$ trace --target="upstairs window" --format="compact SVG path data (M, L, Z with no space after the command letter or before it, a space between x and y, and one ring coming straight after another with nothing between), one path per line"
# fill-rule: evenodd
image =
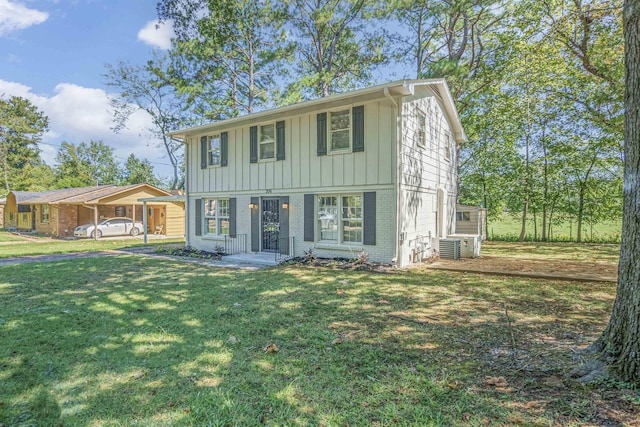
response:
M449 131L445 131L444 136L444 158L446 161L450 161L451 157L451 152L452 146L451 148L452 142L451 135Z
M221 153L221 141L220 136L221 135L217 134L209 137L208 146L208 155L209 165L215 166L220 165Z
M269 159L273 159L275 156L275 124L273 123L271 124L263 125L259 126L259 154L261 160Z
M330 151L345 151L351 149L351 111L348 109L344 110L329 113L330 117L329 123L330 127L329 137L330 143Z
M426 115L422 110L417 110L417 126L418 128L416 132L417 139L416 144L423 147L426 146Z

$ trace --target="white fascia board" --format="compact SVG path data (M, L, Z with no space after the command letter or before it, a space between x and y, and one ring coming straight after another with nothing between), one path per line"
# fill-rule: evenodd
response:
M355 98L360 98L373 95L379 95L380 99L384 97L384 89L387 88L392 95L403 96L407 96L413 94L412 89L412 84L417 81L410 81L405 80L374 86L354 91L332 95L314 100L299 103L277 108L250 114L195 127L188 128L169 133L166 135L181 139L184 144L187 137L208 132L241 126L251 122L256 123L263 121L275 120L284 117L300 113L303 109L306 111L316 109L320 110L324 106L346 101ZM416 82L426 82L429 80L419 80Z

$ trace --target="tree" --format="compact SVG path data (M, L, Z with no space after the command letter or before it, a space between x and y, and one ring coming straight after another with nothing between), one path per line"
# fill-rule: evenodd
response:
M39 161L27 163L23 168L16 171L15 178L15 183L12 188L12 190L25 191L32 191L36 192L45 191L55 188L55 173L53 169L45 163Z
M176 34L173 48L170 53L173 62L169 72L173 84L179 93L186 96L188 104L199 117L218 120L252 112L269 101L267 93L275 88L275 75L281 74L281 60L287 53L284 38L282 13L271 2L263 0L223 0L219 1L201 0L160 0L157 5L158 16L161 21L171 20Z
M3 185L6 192L16 188L19 183L16 177L26 165L36 165L40 163L39 152L37 144L48 127L48 118L26 99L19 97L12 97L7 100L0 98L0 157Z
M616 299L608 326L596 346L614 372L626 381L640 384L640 196L640 0L625 0L624 7L625 73L625 92L624 149L625 153L623 185L624 197L623 205L622 236Z
M128 157L124 166L123 174L121 183L124 185L146 183L157 187L161 185L160 180L153 174L153 167L147 159L139 159L132 153Z
M106 184L119 184L120 169L114 158L113 149L105 144L101 141L90 141L90 143L81 142L78 146L68 142L63 142L56 156L56 185L58 188L71 187L79 187Z
M144 111L151 117L152 125L148 130L153 137L161 141L172 167L173 176L170 185L173 190L184 187L184 178L180 168L183 155L183 145L166 134L171 131L189 123L183 110L181 100L175 95L174 88L168 83L169 79L166 74L167 62L166 58L157 55L142 66L135 66L127 63L121 62L115 66L107 65L106 84L119 90L119 94L111 98L110 102L114 110L113 120L114 124L113 130L118 132L125 128L132 114L140 110Z
M295 47L298 77L289 87L287 103L313 97L325 97L331 94L354 88L363 83L368 83L371 77L371 69L385 61L383 50L383 38L375 35L371 30L374 21L365 19L370 15L368 9L375 3L365 0L286 0L287 12L287 20L292 30L295 41Z

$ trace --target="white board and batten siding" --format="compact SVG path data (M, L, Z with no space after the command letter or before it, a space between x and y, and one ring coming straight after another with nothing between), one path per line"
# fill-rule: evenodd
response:
M307 114L278 118L285 122L285 160L271 159L250 163L250 126L272 123L276 121L258 122L241 127L219 130L228 132L228 166L212 166L200 169L200 137L211 135L209 133L189 138L187 148L188 163L187 180L190 195L195 196L216 193L263 193L268 190L275 191L285 190L289 193L296 190L305 191L310 189L325 190L348 190L356 186L393 186L395 175L395 127L392 105L386 100L364 103L365 121L365 150L361 152L347 152L317 156L317 126L316 117L322 110Z

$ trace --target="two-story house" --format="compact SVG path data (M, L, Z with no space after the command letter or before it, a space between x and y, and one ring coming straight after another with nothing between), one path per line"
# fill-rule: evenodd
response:
M446 82L441 79L394 82L217 122L171 133L186 144L187 245L209 251L229 239L244 239L248 250L255 252L276 251L300 257L310 249L318 257L356 258L362 251L368 253L368 260L405 266L419 261L438 250L438 239L454 231L457 183L456 144L465 140L465 135Z

